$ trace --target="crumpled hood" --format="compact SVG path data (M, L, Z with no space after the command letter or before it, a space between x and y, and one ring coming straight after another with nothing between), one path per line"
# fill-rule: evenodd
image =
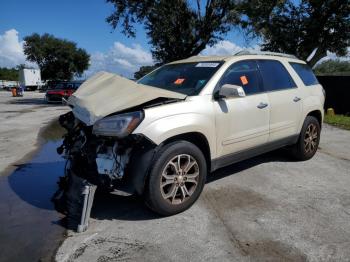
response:
M68 102L73 108L73 115L88 125L92 125L100 119L110 114L134 107L158 98L164 98L185 99L186 95L180 93L169 91L163 89L140 84L130 80L114 74L105 72L99 72L84 82L73 95L69 97Z

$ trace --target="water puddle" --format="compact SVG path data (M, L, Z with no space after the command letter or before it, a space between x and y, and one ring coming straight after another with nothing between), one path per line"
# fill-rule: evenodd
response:
M56 152L56 148L61 142L57 139L62 135L62 130L59 130L57 124L53 123L48 129L43 131L43 138L45 142L29 162L20 166L8 176L4 176L0 177L0 244L1 249L0 261L52 261L54 254L64 237L66 229L61 224L63 216L55 210L51 198L57 189L57 185L58 177L63 175L65 161Z

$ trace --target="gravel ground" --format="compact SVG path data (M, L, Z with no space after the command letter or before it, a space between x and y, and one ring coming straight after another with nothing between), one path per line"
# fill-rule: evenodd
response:
M10 92L4 91L0 91L0 150L1 154L0 163L0 175L8 174L12 170L14 169L14 164L19 164L29 159L34 149L40 144L41 140L38 141L38 134L41 128L45 126L51 121L56 118L61 114L65 113L70 108L60 105L48 105L44 99L44 93L34 92L25 92L24 97L12 97Z
M172 217L160 218L147 210L140 199L133 197L121 197L117 196L99 197L95 199L90 228L83 234L70 233L68 237L58 251L56 257L56 261L349 261L350 249L350 132L325 125L323 129L320 149L313 159L305 162L292 162L282 149L230 166L212 174L200 198L194 206L185 212Z

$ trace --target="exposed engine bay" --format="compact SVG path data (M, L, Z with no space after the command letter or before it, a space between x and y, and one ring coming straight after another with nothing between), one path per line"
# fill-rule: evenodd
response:
M62 155L66 159L65 176L59 178L59 189L52 199L55 204L56 210L66 215L68 222L68 227L79 232L85 231L88 227L90 214L96 188L106 192L113 192L117 194L126 195L142 192L145 180L145 175L155 151L155 145L140 135L129 135L121 139L113 137L93 135L92 126L87 126L76 118L72 112L60 116L59 122L67 131L63 138L63 142L61 146L57 148L57 152ZM139 165L130 165L131 160Z
M64 136L63 143L56 151L64 156L70 164L66 167L80 177L85 179L91 183L102 187L107 190L112 190L127 184L130 190L130 180L126 181L125 176L126 170L133 171L128 167L133 149L145 148L145 145L141 145L141 141L145 140L142 136L134 135L130 135L124 138L120 139L113 137L96 136L92 132L92 127L86 125L74 117L73 112L68 113L60 116L59 121L62 126L68 131Z
M56 151L67 159L68 170L94 184L111 190L119 188L130 193L142 193L145 177L156 148L155 144L142 135L131 134L144 118L144 109L164 104L182 101L186 98L184 94L141 84L111 73L101 72L85 81L73 95L68 99L67 103L73 111L60 116L59 122L67 131L62 144Z
M71 107L72 111L59 117L59 124L68 131L63 137L63 144L57 148L57 153L61 155L66 159L65 174L58 183L59 189L52 199L57 210L66 215L73 226L80 233L87 229L94 198L95 190L123 195L140 194L144 193L147 177L156 155L161 145L157 145L142 134L133 133L144 119L147 108L186 100L187 95L181 93L141 84L113 74L101 72L86 80L74 94L67 100L67 105Z
M145 179L147 175L149 167L154 155L158 149L157 145L141 134L132 134L132 132L143 119L143 110L152 107L172 103L176 103L180 99L175 99L162 97L147 102L140 105L118 113L111 114L100 120L93 125L88 125L75 116L74 110L60 116L59 121L60 125L68 131L63 137L63 142L61 146L56 149L58 153L67 159L67 168L66 173L72 172L76 175L101 188L118 193L126 194L143 193Z

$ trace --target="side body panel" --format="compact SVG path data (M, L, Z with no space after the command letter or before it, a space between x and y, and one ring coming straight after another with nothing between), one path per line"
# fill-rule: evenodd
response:
M133 134L142 134L158 145L168 139L177 135L194 132L200 133L206 137L209 145L211 158L215 158L217 154L216 149L216 132L212 96L195 96L193 97L188 97L185 101L173 103L145 109L145 118L138 127L134 130Z
M303 122L302 116L304 95L302 93L301 89L302 87L300 81L295 81L295 76L291 67L286 61L279 61L284 67L292 78L296 86L293 88L271 91L267 93L270 103L270 130L269 141L276 141L299 133L299 127L301 122Z
M261 109L257 107L260 103L269 103L268 98L266 94L257 94L239 98L224 99L219 101L215 101L214 104L216 118L217 136L217 156L219 157L253 147L266 143L269 135L269 106Z
M214 161L225 158L229 159L231 155L237 155L236 159L244 159L249 157L251 151L255 151L253 155L295 142L301 130L306 115L312 111L317 110L321 111L323 119L323 108L324 98L321 85L306 87L287 61L303 63L299 60L279 57L269 57L283 63L295 82L298 88L290 89L277 92L264 93L247 96L243 98L234 98L217 101L213 100L213 93L219 80L229 66L238 61L256 59L266 59L266 56L253 55L249 56L233 57L227 60L209 82L199 95L187 97L185 101L153 107L145 109L145 118L138 127L134 130L133 134L142 134L157 145L172 137L185 133L196 132L200 133L206 137L210 148L210 158ZM269 106L263 109L258 109L257 105L261 102L266 102ZM296 102L292 101L297 96L302 100ZM230 161L223 161L226 165ZM276 106L277 110L271 111Z
M324 104L325 98L323 94L322 87L321 85L316 85L314 86L304 86L302 89L304 99L303 102L303 109L301 117L304 121L305 118L310 112L315 111L321 111L322 121L323 123L324 115ZM302 120L300 124L299 125L298 131L299 133L302 127L303 121Z
M320 84L309 86L305 86L301 79L289 63L288 61L283 61L283 63L289 72L298 87L298 93L301 99L302 109L300 116L300 120L296 130L298 135L300 133L304 120L309 113L313 111L321 111L322 121L323 122L324 115L324 106L325 98L322 87Z
M268 93L270 104L270 132L269 141L273 141L293 135L298 133L299 122L301 121L302 103L299 92L298 88L292 88L294 89L289 89L278 91Z

